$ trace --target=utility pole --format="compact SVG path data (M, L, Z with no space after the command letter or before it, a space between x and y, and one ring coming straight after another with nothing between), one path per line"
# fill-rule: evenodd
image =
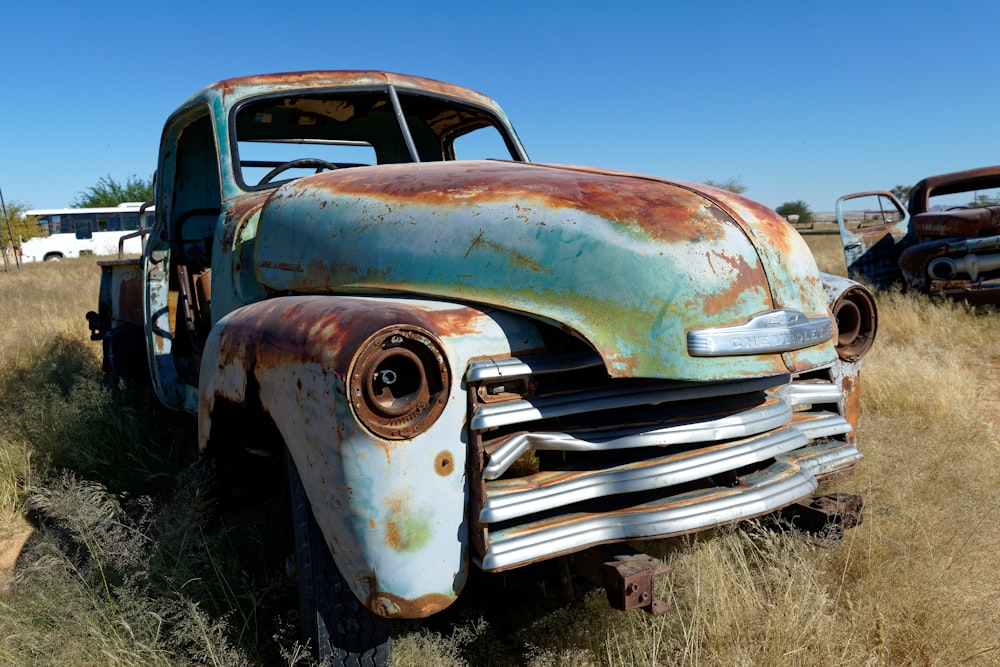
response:
M14 251L14 240L10 221L2 193L2 189L0 189L0 203L5 221L9 240L9 244L4 244L2 251L4 263L4 268L5 272L9 271L9 264L7 254L7 248L9 247L13 253L16 265L19 270L20 267L18 253Z

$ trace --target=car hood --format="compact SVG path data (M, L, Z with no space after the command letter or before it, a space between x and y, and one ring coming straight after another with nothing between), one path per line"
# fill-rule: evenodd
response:
M710 357L690 355L687 332L744 324L757 314L788 310L812 317L829 316L818 270L801 237L775 212L731 193L691 183L577 167L490 161L469 161L375 166L338 170L300 179L278 188L264 203L257 226L254 263L258 280L272 290L317 293L400 293L473 303L522 312L550 322L584 339L603 357L609 375L703 380L766 375L806 369L837 358L831 340L784 353L750 354Z

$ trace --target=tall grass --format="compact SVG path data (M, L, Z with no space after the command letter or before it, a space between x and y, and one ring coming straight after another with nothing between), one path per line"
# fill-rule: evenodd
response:
M0 600L0 662L15 664L243 664L268 661L293 642L276 643L271 636L282 631L271 608L285 608L284 578L275 577L281 555L258 548L266 539L252 521L204 534L193 517L193 465L196 457L193 421L159 409L151 394L130 394L127 401L121 388L108 385L100 372L100 345L90 341L83 313L95 306L99 274L93 259L34 265L0 275L0 411L0 544L18 543L31 533L15 574L0 571L0 586L8 591ZM263 563L252 555L269 553L274 560ZM256 616L265 609L266 624Z
M672 606L665 616L612 612L599 591L573 603L543 601L534 593L505 592L492 578L474 578L462 599L439 617L395 625L394 665L898 665L999 664L1000 527L994 519L1000 509L1000 426L997 405L1000 388L1000 315L895 292L878 293L880 336L862 371L863 415L859 442L865 457L852 476L832 482L829 488L864 495L865 521L829 550L751 522L687 538L636 545L674 568L658 582L658 594ZM88 340L83 314L96 300L98 274L91 260L0 273L0 470L0 540L34 528L9 591L0 597L0 662L12 664L305 664L301 649L290 637L294 616L280 539L272 532L286 508L278 502L226 518L221 528L205 533L193 516L194 424L161 411L150 397L127 400L99 375L99 345ZM838 237L809 237L823 270L844 273Z

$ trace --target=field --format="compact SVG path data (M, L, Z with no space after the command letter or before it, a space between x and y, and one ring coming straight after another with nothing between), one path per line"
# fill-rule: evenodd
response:
M750 523L700 536L641 545L674 569L660 580L659 595L673 607L665 616L610 611L599 590L576 602L542 601L476 581L454 608L429 622L395 624L393 665L977 665L1000 664L1000 493L1000 314L891 292L879 294L879 337L863 368L863 418L859 442L865 457L853 475L833 481L829 489L864 495L865 519L836 549L818 548L805 539ZM96 305L98 272L92 259L38 265L0 274L0 627L0 664L169 665L308 664L294 638L291 591L274 528L283 509L280 502L223 518L222 525L205 533L193 518L194 423L157 408L151 396L106 385L100 373L100 345L89 340L83 313ZM837 236L807 237L823 270L844 273ZM15 569L11 560L27 540Z

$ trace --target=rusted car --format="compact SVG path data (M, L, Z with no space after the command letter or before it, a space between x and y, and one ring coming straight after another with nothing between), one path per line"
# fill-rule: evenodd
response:
M655 609L652 582L659 562L621 548L623 542L683 534L768 513L813 498L820 479L858 462L859 363L876 336L876 311L870 292L853 281L821 274L801 237L773 211L729 192L691 183L590 168L532 163L502 110L485 95L436 81L384 72L314 72L231 79L191 96L169 119L162 136L155 191L155 220L141 258L104 261L100 308L89 316L93 338L103 341L108 372L133 380L147 374L164 405L197 415L204 480L198 496L210 498L242 484L242 497L264 497L288 479L304 632L323 659L379 663L388 655L388 618L424 618L453 604L473 570L514 572L559 559L605 586L616 607Z
M939 175L923 179L910 190L906 208L891 191L870 191L846 195L836 201L837 217L850 276L862 278L883 288L897 283L908 289L975 304L1000 304L1000 165Z

